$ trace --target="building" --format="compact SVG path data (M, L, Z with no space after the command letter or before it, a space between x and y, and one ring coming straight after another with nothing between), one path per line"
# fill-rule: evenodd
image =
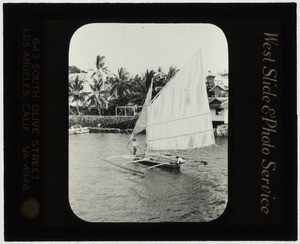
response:
M228 124L228 100L224 102L220 105L221 110L222 108L224 112L224 124Z
M139 113L140 113L143 107L144 106L131 105L127 105L129 106L116 106L115 109L115 115L118 116L134 116Z
M209 103L213 127L216 127L221 124L227 124L228 122L228 97L209 97Z
M208 91L208 97L228 97L228 88L222 85L218 85L220 84L216 85L210 89Z
M206 77L206 85L207 89L210 89L214 87L215 85L215 79L216 75L215 75L210 72Z
M210 72L209 73L206 78L206 84L208 97L212 121L215 128L219 125L226 124L228 124L228 95L229 91L228 86L228 73L225 69L224 71L216 74L214 74Z
M223 86L228 87L229 77L229 72L228 74L227 70L223 70L225 71L219 73L216 75L214 81L215 79L215 85L219 85L218 84Z

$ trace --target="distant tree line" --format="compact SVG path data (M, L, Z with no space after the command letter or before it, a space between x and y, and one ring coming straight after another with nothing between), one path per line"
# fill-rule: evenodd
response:
M75 103L75 112L69 105L69 110L70 114L93 114L102 115L110 113L113 114L115 106L138 105L143 105L144 101L152 79L153 79L153 90L152 97L154 97L176 74L179 70L174 66L170 66L167 72L163 71L162 67L159 67L157 71L147 69L143 75L139 75L131 76L124 67L119 68L116 75L109 71L108 67L105 66L105 56L98 55L96 58L95 69L90 77L86 77L88 73L75 66L69 66L69 74L77 74L74 79L69 78L69 97L70 101ZM87 92L84 88L84 85L87 81L92 91ZM84 76L78 74L80 73L85 73Z

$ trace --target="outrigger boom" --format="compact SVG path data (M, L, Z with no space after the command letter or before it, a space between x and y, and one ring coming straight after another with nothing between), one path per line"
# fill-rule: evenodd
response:
M99 157L102 161L110 164L123 169L128 170L135 173L144 174L144 172L128 168L126 168L121 165L122 166L113 163L106 159L101 157Z
M115 166L137 173L144 173L144 172L136 170L126 167L125 166L129 164L134 163L140 164L146 166L150 166L145 169L147 170L152 170L150 169L160 168L165 169L169 171L171 170L171 171L175 170L176 171L180 169L180 165L175 162L173 158L169 157L164 157L164 161L169 160L166 162L162 162L158 160L159 156L156 155L158 154L154 154L149 157L147 157L139 158L135 156L131 155L127 155L113 156L105 159L105 158L98 157L105 162L109 163ZM127 161L120 165L114 163L110 161L111 159L116 158L123 158L125 157L135 157L131 160Z
M159 154L157 153L153 153L155 154L151 154L147 157L138 158L137 156L131 155L127 155L113 156L105 159L105 158L98 157L105 162L109 163L120 168L136 173L144 174L148 171L146 170L151 170L157 168L158 168L169 171L179 171L181 165L191 162L199 162L205 165L208 163L204 161L195 160L191 159L186 159L182 157L185 161L179 164L180 163L175 162L175 160L177 156L169 154L170 153L163 153ZM144 166L148 166L144 172L133 169L126 167L125 166L132 163L136 163ZM133 159L125 162L123 164L119 165L114 163L110 161L110 159L115 158L124 158L133 157Z

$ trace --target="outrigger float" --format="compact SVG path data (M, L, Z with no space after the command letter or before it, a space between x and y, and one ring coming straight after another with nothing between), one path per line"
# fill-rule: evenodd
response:
M132 155L129 161L122 163L120 167L125 168L129 164L135 163L145 165L149 169L157 168L171 170L180 170L181 165L189 162L196 161L206 164L206 162L202 161L183 158L179 161L177 156L164 152L170 150L188 150L200 148L215 144L215 141L205 82L203 73L201 49L193 55L193 56L152 100L152 95L153 79L151 82L144 104L143 108L136 123L128 143L133 140L134 136L145 130L146 130L146 148L144 154L138 156ZM105 159L109 163L115 158L123 156L115 156ZM151 151L161 151L161 153L151 153Z

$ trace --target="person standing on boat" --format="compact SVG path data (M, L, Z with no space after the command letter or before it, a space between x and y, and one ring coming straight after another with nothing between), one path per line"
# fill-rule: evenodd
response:
M133 155L136 155L138 145L136 139L133 139L132 141L133 151Z
M183 163L186 161L184 159L178 156L176 156L176 162L178 165Z

